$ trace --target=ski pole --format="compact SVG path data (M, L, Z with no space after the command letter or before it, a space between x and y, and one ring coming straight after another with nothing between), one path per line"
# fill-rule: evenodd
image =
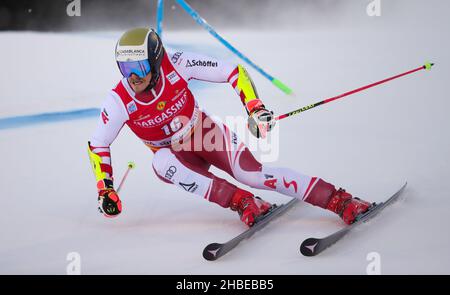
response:
M128 161L128 167L124 175L121 180L121 181L116 191L118 194L121 189L131 169L135 168L135 163L130 161L129 163Z
M162 40L162 30L164 14L164 0L158 0L157 4L156 21L156 27L157 33Z
M427 63L422 66L395 76L387 78L383 80L361 87L339 95L334 97L328 98L324 100L315 103L290 112L279 116L274 119L276 120L280 120L290 116L292 116L308 110L327 103L331 102L350 95L384 83L399 78L403 76L408 75L421 70L430 70L435 63Z
M266 78L274 85L282 91L287 94L293 94L293 91L285 84L278 79L272 76L265 71L259 66L253 62L246 56L238 50L214 30L214 28L204 19L184 0L175 0L195 21L201 26L208 31L211 35L217 39L226 47L240 58L251 66Z

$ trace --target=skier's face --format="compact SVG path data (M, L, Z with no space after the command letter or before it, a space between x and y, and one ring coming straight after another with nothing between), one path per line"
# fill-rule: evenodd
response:
M129 82L135 93L137 93L137 94L142 92L147 88L150 83L152 76L152 74L150 73L146 76L144 78L140 78L140 77L133 73L128 79Z

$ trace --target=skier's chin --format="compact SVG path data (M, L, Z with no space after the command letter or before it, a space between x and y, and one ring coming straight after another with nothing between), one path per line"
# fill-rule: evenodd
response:
M144 91L149 84L149 82L143 79L132 79L131 78L130 83L133 89L136 93L140 93L140 92Z

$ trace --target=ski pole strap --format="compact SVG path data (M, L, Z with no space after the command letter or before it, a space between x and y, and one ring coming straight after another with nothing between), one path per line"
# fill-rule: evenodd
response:
M295 115L308 110L316 107L333 101L350 95L373 87L387 82L413 73L422 70L430 70L435 63L427 63L422 66L417 68L392 77L387 78L383 80L361 87L339 95L334 97L329 98L307 106L301 108L279 116L274 119L276 120L280 120L290 116Z

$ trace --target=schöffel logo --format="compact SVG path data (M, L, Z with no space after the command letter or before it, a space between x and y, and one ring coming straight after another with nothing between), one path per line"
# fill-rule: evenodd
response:
M187 67L203 66L204 67L216 67L218 66L218 62L212 61L194 60L188 60L186 66Z

